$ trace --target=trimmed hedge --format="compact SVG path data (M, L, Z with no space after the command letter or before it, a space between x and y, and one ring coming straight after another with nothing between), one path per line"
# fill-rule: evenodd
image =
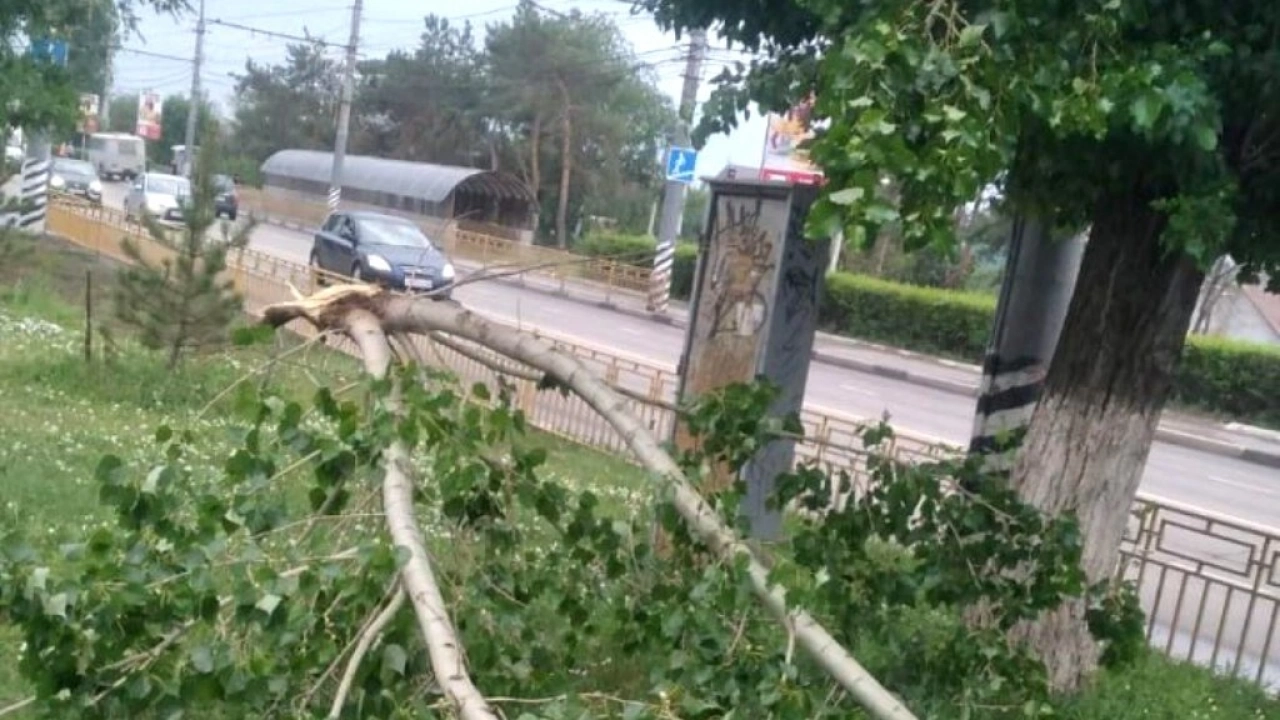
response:
M1187 345L1181 360L1171 399L1181 405L1197 408L1254 424L1280 429L1280 348L1209 337L1193 337Z
M576 253L594 257L610 257L638 267L651 267L656 249L656 239L647 235L633 235L606 233L595 233L582 238L573 249ZM689 243L677 244L673 266L671 294L674 299L685 300L690 298L697 255L697 245Z
M997 299L991 295L912 286L844 273L828 276L819 323L828 332L919 352L980 363L985 353ZM1170 400L1183 406L1226 416L1245 422L1280 428L1280 348L1197 336L1189 338L1175 378Z
M914 286L847 273L828 274L819 316L820 327L829 332L933 355L940 355L980 363L984 355L995 309L995 299L988 295Z

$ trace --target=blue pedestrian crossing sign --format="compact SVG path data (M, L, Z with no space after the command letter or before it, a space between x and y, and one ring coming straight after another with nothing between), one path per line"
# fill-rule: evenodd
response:
M671 147L668 152L666 166L666 180L690 184L694 181L697 152L691 148Z
M67 66L68 49L66 41L59 39L39 38L31 41L29 51L30 55L39 60L47 61L59 66Z

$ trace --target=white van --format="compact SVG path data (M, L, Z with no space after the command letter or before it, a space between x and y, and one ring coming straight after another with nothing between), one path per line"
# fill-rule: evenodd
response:
M87 143L87 152L88 160L95 165L101 178L108 180L119 178L135 179L146 171L146 151L144 139L135 135L124 133L96 133L89 136Z

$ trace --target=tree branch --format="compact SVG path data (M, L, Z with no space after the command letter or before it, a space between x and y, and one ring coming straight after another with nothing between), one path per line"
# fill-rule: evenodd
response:
M348 328L365 355L366 364L373 375L384 375L391 359L384 333L406 332L424 334L444 332L482 345L558 379L599 413L625 440L644 466L673 485L675 507L700 540L727 562L741 556L747 559L749 579L758 598L805 651L864 708L879 720L915 720L915 716L880 684L820 624L805 612L788 606L784 588L770 584L767 569L754 554L719 518L714 510L687 481L674 461L644 424L627 411L627 400L590 372L577 359L528 334L497 325L458 306L388 294L370 286L334 286L308 298L272 305L263 310L266 321L277 327L299 317L323 325L346 325L348 316L359 321ZM386 486L389 499L405 502L398 484L408 482L398 468L404 454L390 453ZM409 516L406 522L393 522L393 531L412 543L418 530ZM425 605L418 613L425 633L431 608ZM440 681L449 693L448 682L459 680L441 673ZM395 507L397 517L405 518L403 507ZM423 557L421 563L429 577L430 569ZM392 505L385 510L392 517ZM438 622L446 622L440 612Z
M366 628L352 652L341 680L328 716L329 720L338 720L361 662L375 640L379 637L403 606L406 596L403 585L398 585L389 602Z
M395 545L403 547L409 552L409 557L401 571L402 586L412 602L437 680L463 720L495 720L499 718L472 682L464 665L461 645L449 619L413 511L413 487L406 470L409 465L408 451L398 438L384 452L383 502L390 534ZM325 315L337 321L360 349L367 372L377 378L385 377L391 364L391 349L385 332L377 316L357 306L347 306L340 316ZM344 289L349 294L353 286L338 286L321 292L339 306L343 305ZM381 293L375 288L356 286L352 297L376 297ZM270 306L263 312L266 318L281 318L281 306ZM399 396L395 392L388 401L393 411L398 410Z

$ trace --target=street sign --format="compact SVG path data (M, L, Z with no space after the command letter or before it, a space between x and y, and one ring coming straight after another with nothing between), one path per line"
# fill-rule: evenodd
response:
M694 181L697 152L691 148L671 147L668 152L666 166L666 180L690 184Z
M29 52L34 58L47 60L59 66L66 66L68 56L68 47L65 40L43 38L31 40Z
M90 134L97 132L97 122L99 111L99 96L91 93L82 93L79 100L79 119L77 123L77 131L81 133Z

